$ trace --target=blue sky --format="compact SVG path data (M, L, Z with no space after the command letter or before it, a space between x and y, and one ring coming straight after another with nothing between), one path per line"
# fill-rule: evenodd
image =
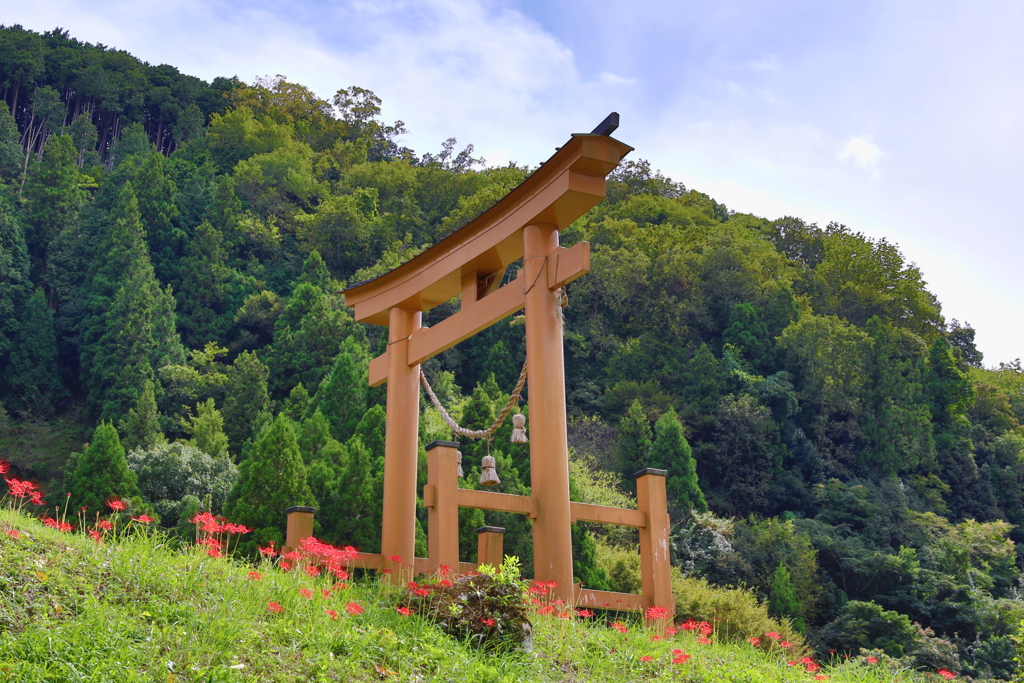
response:
M851 2L729 0L724 2L504 0L226 2L222 0L32 0L0 0L0 22L43 30L59 25L79 39L124 49L153 64L168 63L199 77L285 75L328 98L339 88L360 84L383 98L385 118L404 120L410 132L404 143L420 152L435 151L451 135L493 163L538 164L573 132L587 132L612 109L623 117L616 137L636 147L634 156L737 210L773 218L792 214L825 226L830 220L900 245L907 259L918 264L947 316L973 325L987 366L1024 356L1024 237L1018 205L1024 155L1024 39L1024 4L1016 0L963 2L902 0Z

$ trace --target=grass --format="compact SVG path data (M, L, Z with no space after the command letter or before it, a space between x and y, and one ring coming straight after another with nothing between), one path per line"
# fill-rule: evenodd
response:
M485 652L446 636L428 619L400 614L395 608L403 599L402 591L368 576L335 588L335 577L282 571L266 561L259 567L207 555L203 547L175 551L162 534L135 524L98 544L81 533L61 533L20 512L0 509L0 679L29 683L115 682L206 683L265 681L670 681L805 682L823 676L836 683L943 680L935 674L906 671L884 661L872 664L861 656L822 666L811 673L803 663L787 664L795 656L779 647L758 648L716 633L707 644L699 644L700 632L683 630L663 638L631 615L613 614L567 619L534 614L534 651ZM686 662L673 663L673 649L691 655ZM611 621L623 622L627 632L608 627ZM358 604L363 613L349 614L345 607Z

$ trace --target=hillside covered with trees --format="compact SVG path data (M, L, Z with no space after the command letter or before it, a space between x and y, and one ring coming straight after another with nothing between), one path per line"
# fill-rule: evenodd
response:
M383 330L355 323L340 294L344 286L388 271L467 223L529 175L528 166L490 167L450 139L434 154L402 147L403 123L382 121L374 92L352 85L326 100L281 76L247 84L230 77L207 82L56 30L42 35L14 26L0 29L0 449L17 476L40 479L50 501L95 510L118 494L185 534L193 512L208 508L256 529L242 553L283 537L283 508L315 504L319 535L330 542L377 550L383 465L384 389L367 388L367 363L385 348ZM822 228L793 217L772 220L736 212L637 161L626 161L609 179L607 199L562 233L562 244L592 243L592 272L569 287L565 339L574 497L589 502L629 506L635 469L668 469L675 561L686 574L720 586L745 584L824 652L867 648L980 677L1010 678L1024 603L1024 371L1019 362L986 369L969 325L946 319L920 272L897 246L834 223ZM525 355L522 323L513 316L428 362L424 369L441 400L464 426L483 429L509 398ZM577 576L589 587L635 590L634 539L621 530L581 525L573 530ZM483 523L507 527L506 551L533 562L526 518L463 510L466 553ZM504 493L529 491L528 447L510 443L507 424L493 445ZM452 436L428 402L423 401L421 444ZM463 443L468 486L474 487L484 444ZM427 314L427 324L452 312L451 303Z

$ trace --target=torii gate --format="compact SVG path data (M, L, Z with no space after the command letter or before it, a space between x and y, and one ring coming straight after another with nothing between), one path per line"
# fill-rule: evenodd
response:
M370 362L369 385L388 383L381 554L367 559L382 568L390 557L413 558L415 537L420 363L525 307L530 419L531 498L457 488L454 476L455 443L439 442L444 467L432 467L431 480L443 470L452 474L425 489L425 504L436 512L443 506L448 527L459 506L527 513L533 518L535 579L556 582L555 596L575 603L601 606L599 596L574 595L570 527L577 519L639 526L644 572L644 596L630 596L630 607L658 605L673 610L668 574L668 524L662 471L646 470L637 474L641 511L570 503L562 331L556 290L590 270L589 242L566 249L559 246L559 232L604 199L606 177L632 148L610 137L619 122L614 112L592 134L576 134L522 183L476 219L401 266L381 276L345 289L346 304L355 309L355 320L389 327L388 351ZM457 529L438 531L432 514L430 532L431 558L415 560L416 571L436 568L439 563L458 567ZM421 314L461 294L461 311L430 328L423 327ZM523 258L523 268L513 282L500 287L507 266ZM622 609L623 594L613 594ZM454 532L454 565L450 539Z

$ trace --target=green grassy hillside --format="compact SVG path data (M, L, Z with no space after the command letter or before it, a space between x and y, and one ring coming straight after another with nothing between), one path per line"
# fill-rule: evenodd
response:
M477 649L444 634L431 618L403 614L395 608L408 600L408 590L391 588L370 576L339 581L335 575L282 570L267 560L258 568L221 557L211 557L204 546L174 549L167 537L125 517L120 528L101 532L98 541L75 531L63 532L13 510L0 510L0 676L19 683L137 681L168 683L256 681L742 681L759 682L823 680L850 682L943 680L937 673L902 670L895 662L858 657L817 664L764 635L759 647L729 633L727 624L711 624L707 638L697 629L659 634L628 613L580 616L560 606L532 612L533 651Z

